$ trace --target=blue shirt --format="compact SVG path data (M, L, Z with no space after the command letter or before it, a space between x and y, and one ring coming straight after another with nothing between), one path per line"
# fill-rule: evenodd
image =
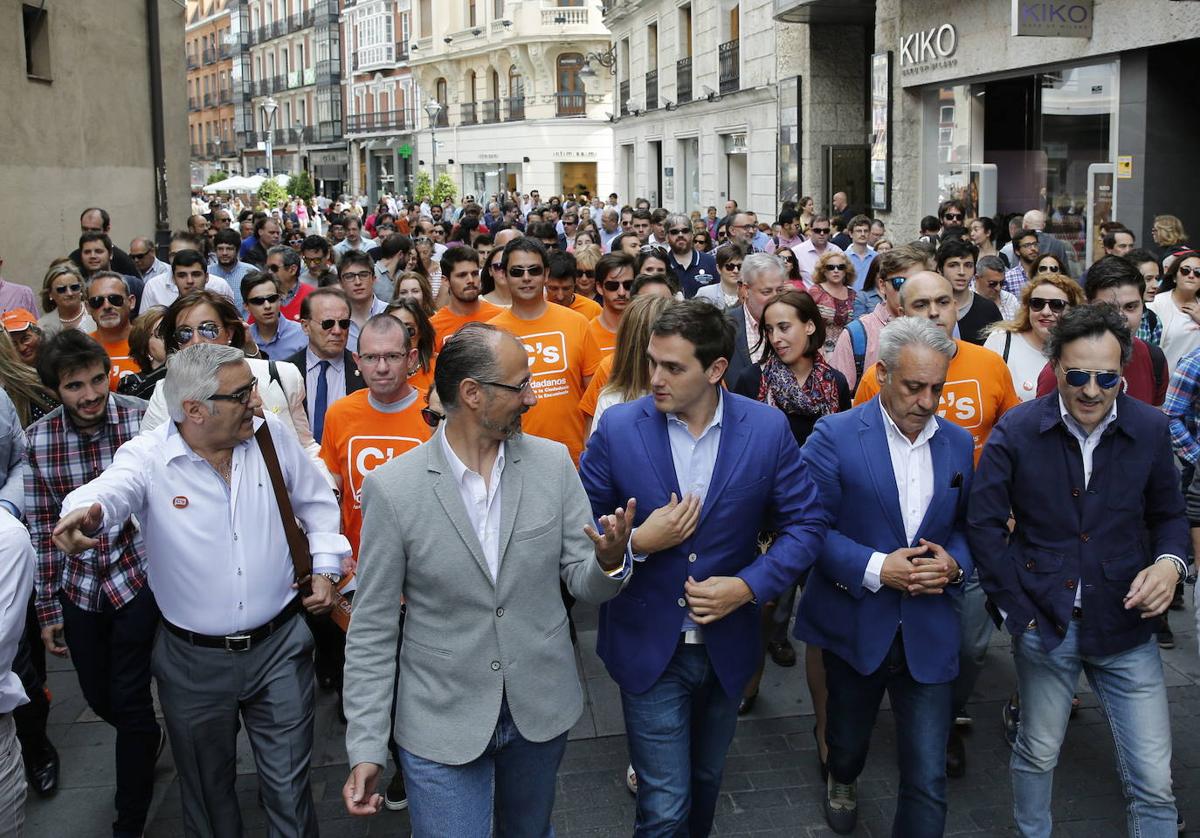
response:
M673 252L668 251L668 264L674 273L686 299L692 299L701 288L719 281L719 277L714 256L708 253L693 249L690 263L686 266L680 265Z
M304 349L309 342L302 326L298 323L280 315L278 319L277 331L273 339L265 342L260 336L257 324L251 324L249 328L250 334L262 353L270 360L284 360Z
M873 261L877 254L875 250L868 245L866 256L859 256L852 247L845 249L845 255L847 255L855 269L855 277L853 288L857 291L861 291L868 272Z
M245 317L246 313L241 291L241 281L248 272L258 270L256 266L238 260L230 269L226 270L217 262L210 264L207 270L210 274L221 277L227 281L233 294L234 301L243 317Z
M348 334L347 345L347 349L352 352L358 352L358 343L361 327L352 317ZM369 311L367 319L381 313L386 313L388 304L376 297L372 301L371 307Z

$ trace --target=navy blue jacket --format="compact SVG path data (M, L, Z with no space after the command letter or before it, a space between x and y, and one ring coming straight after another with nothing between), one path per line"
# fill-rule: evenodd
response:
M973 440L967 431L939 417L937 431L929 440L934 482L932 500L911 544L907 541L879 397L849 411L820 418L800 453L815 479L830 528L822 552L806 583L797 613L795 637L838 655L862 675L871 674L883 663L899 628L902 633L908 669L918 683L945 683L957 676L961 625L952 598L961 595L962 585L948 586L942 595L911 596L886 586L873 593L862 584L872 553L889 553L902 547L916 546L922 538L943 546L968 577L973 568L966 540L966 502L973 462Z
M1080 444L1063 424L1057 392L1013 408L995 425L981 456L968 508L969 540L983 586L993 604L1006 613L1005 627L1017 636L1033 621L1047 651L1060 644L1071 619L1077 585L1083 585L1079 634L1079 651L1088 656L1117 654L1147 641L1158 621L1142 619L1140 609L1125 610L1123 600L1135 576L1163 553L1185 557L1189 535L1180 483L1171 448L1167 417L1158 410L1123 394L1116 399L1117 415L1094 451L1092 476L1085 488ZM1017 523L1010 537L1007 524L1011 512Z
M761 604L776 598L796 582L815 560L826 531L815 487L782 411L726 391L717 458L698 524L690 539L639 562L622 592L601 606L597 650L613 678L625 691L642 694L660 678L675 652L686 611L684 587L689 575L701 582L711 576L740 576ZM634 525L639 525L673 493L682 498L672 457L665 416L648 397L606 409L580 460L580 476L596 517L607 514L633 496L638 501ZM703 628L707 651L725 694L737 697L756 669L762 643L759 605L749 603ZM766 553L759 554L756 536L765 529L777 533Z

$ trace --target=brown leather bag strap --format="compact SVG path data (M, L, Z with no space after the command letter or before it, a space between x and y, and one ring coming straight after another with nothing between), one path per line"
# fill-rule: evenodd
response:
M267 423L264 419L255 434L256 439L271 481L294 568L295 579L299 585L300 593L307 597L311 595L312 558L308 546L307 538L300 529L296 521L273 440Z

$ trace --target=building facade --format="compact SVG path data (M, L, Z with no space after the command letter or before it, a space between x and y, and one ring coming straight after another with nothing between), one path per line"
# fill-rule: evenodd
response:
M0 246L4 279L39 288L50 261L74 251L80 232L78 216L88 206L101 206L110 213L114 243L125 249L134 236L154 236L160 207L169 228L179 228L188 216L189 149L185 62L184 11L178 3L161 0L155 5L159 24L152 31L146 3L121 3L51 0L41 4L0 0L0 19L4 20L0 83L8 119L0 120L0 189L13 199L0 203L0 227L14 232ZM162 102L152 100L152 43L161 69ZM156 164L153 136L155 121L163 127L165 152L161 170Z
M267 172L295 174L308 170L318 190L332 196L345 190L349 170L343 122L341 25L338 0L242 0L239 10L238 35L247 45L237 69L244 98L237 119L244 173ZM273 161L267 162L268 148Z
M776 53L780 43L780 27L773 19L773 0L615 0L606 8L605 21L612 32L615 50L611 62L617 86L616 119L613 129L617 176L616 190L626 203L644 197L653 205L687 212L715 205L722 214L725 202L731 199L770 221L777 210L778 152L780 117Z
M610 115L614 113L612 77L605 71L589 81L583 71L590 57L608 53L611 41L597 0L465 0L456 3L415 0L409 37L409 65L417 86L413 101L421 129L416 134L416 168L452 174L462 196L483 197L502 190L539 191L543 194L606 194L617 187ZM438 103L440 110L431 122L424 107L427 98Z
M191 161L191 181L193 185L203 185L212 172L230 170L238 157L234 123L235 109L232 73L234 55L237 48L231 33L231 6L236 6L236 0L187 0L185 12L185 61L187 69L188 124Z

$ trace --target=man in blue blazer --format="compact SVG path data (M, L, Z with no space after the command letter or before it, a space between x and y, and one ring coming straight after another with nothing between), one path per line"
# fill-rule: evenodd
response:
M1153 630L1187 571L1184 561L1189 531L1170 442L1169 419L1158 410L1121 393L1122 371L1132 354L1132 340L1126 319L1111 305L1080 306L1064 314L1045 345L1057 378L1058 391L1014 408L997 424L983 452L969 506L969 537L983 587L1011 635L1021 701L1020 726L1010 762L1014 816L1019 834L1028 838L1050 837L1053 778L1080 673L1086 672L1113 730L1123 788L1127 797L1129 835L1162 837L1176 835L1176 810L1171 783L1172 738L1161 660Z
M940 395L955 343L927 318L904 317L887 324L879 335L878 397L848 412L822 417L801 452L814 477L831 529L803 593L796 618L795 637L823 649L828 693L826 818L833 831L847 835L856 825L856 779L863 769L878 708L886 689L898 723L900 780L893 835L915 838L943 835L946 812L945 752L949 731L954 678L958 670L960 623L951 598L960 595L962 581L973 571L965 536L966 505L973 464L973 444L970 433L936 415Z
M815 490L782 411L722 390L720 383L733 349L733 325L706 301L684 301L669 306L654 325L648 347L652 395L606 410L581 459L580 475L597 518L631 497L638 500L630 549L637 564L624 591L601 607L598 652L619 686L638 795L635 836L707 836L711 828L726 752L735 730L738 701L761 655L760 605L785 592L816 559L826 528ZM760 556L756 540L760 530L774 533L774 543Z

